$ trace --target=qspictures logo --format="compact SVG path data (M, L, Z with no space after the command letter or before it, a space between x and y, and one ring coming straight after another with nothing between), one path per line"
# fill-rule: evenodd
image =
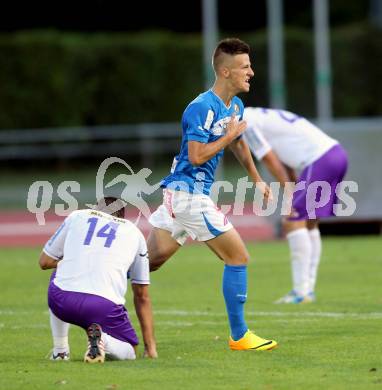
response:
M307 207L307 212L309 219L316 219L316 209L324 207L330 202L333 191L330 184L324 181L318 181L307 184L306 182L288 183L283 187L277 182L270 183L272 199L264 199L264 183L252 183L248 177L239 177L235 184L227 180L222 180L214 182L210 190L210 196L224 214L231 213L237 216L244 215L244 206L248 204L248 191L253 190L252 205L253 212L260 216L269 216L277 212L279 204L281 205L280 216L294 216L292 200L303 197ZM125 160L117 157L110 157L101 162L95 177L95 188L94 199L99 200L111 192L111 187L118 186L123 188L119 197L124 201L128 208L134 208L138 210L138 214L134 221L137 225L142 216L148 220L151 214L150 208L144 197L152 194L160 188L160 182L151 185L148 180L153 172L148 168L142 168L136 173ZM75 195L81 193L81 184L76 181L63 181L55 189L50 181L34 181L28 190L27 209L34 214L39 225L45 225L45 213L53 209L56 215L65 216L78 209L79 203ZM356 210L356 202L350 194L358 192L358 184L353 181L342 181L333 189L338 202L334 204L333 215L345 217L353 215ZM202 198L199 196L204 193L204 178L203 173L199 173L192 188L188 183L180 181L172 183L172 189L186 192L192 201L177 205L175 212L183 212L179 208L188 207L187 213L200 212L200 207L189 207ZM112 164L118 164L122 166L125 172L119 174L105 184L105 175ZM220 204L219 196L224 193L230 193L235 200L229 204ZM55 191L60 201L52 205ZM121 207L121 202L117 204L112 204L108 207L113 211L116 206ZM95 208L97 204L85 204L89 208Z

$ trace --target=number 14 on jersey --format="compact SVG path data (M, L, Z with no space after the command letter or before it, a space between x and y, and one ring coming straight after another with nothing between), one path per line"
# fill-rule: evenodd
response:
M110 222L100 227L95 236L95 237L104 238L106 239L104 245L105 248L110 248L112 244L116 237L116 232L118 228L118 224L114 222ZM95 233L98 222L98 218L93 217L88 219L89 227L87 234L83 243L85 245L90 245Z

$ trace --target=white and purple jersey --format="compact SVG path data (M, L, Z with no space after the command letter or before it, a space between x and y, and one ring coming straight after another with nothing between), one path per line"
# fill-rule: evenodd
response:
M135 225L127 220L118 218L96 210L87 209L75 211L69 215L51 238L46 244L43 250L47 255L59 261L56 274L53 283L62 290L92 294L103 297L117 304L124 304L127 287L128 273L132 283L139 284L150 284L149 263L147 255L147 246L143 235Z
M304 118L288 111L272 109L247 107L244 111L244 119L247 123L248 127L244 133L244 137L253 153L258 160L261 160L270 150L274 150L279 159L286 165L294 169L302 170L317 160L322 156L338 142L324 133L320 129Z
M225 129L233 114L236 114L237 120L241 120L244 108L242 101L237 97L233 97L229 108L226 106L220 97L215 94L211 89L201 94L188 105L183 114L182 121L182 140L180 152L175 158L170 175L166 177L162 180L161 187L170 189L185 191L191 193L201 193L209 195L211 186L214 181L215 172L220 159L224 155L224 150L219 151L214 157L199 166L193 166L188 159L188 141L195 141L203 143L210 143L215 141L224 135Z

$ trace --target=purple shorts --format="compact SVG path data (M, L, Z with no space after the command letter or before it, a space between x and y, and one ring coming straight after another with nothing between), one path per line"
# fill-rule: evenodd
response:
M91 323L98 323L104 332L117 339L129 343L134 346L138 344L138 339L135 331L129 320L127 311L123 305L118 305L107 299L96 295L78 292L66 291L62 290L51 281L48 290L48 303L49 307L56 316L63 321L79 326L86 330Z
M292 213L288 220L299 220L318 219L324 217L335 216L333 207L337 202L336 188L338 184L342 182L347 170L348 162L347 153L340 144L337 144L316 161L304 169L297 181L292 203Z

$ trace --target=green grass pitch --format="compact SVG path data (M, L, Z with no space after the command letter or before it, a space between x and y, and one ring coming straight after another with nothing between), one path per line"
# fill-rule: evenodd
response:
M180 250L162 269L153 274L151 292L155 314L159 359L155 360L138 359L133 362L107 362L103 365L86 365L81 361L86 347L86 337L82 330L74 327L70 329L71 362L52 362L45 358L51 347L46 298L46 292L50 271L40 271L36 263L41 248L21 249L2 249L0 254L0 389L82 389L265 389L382 389L382 289L381 284L382 242L380 237L354 238L325 238L323 245L324 249L317 290L318 302L294 307L271 304L290 288L290 271L286 241L249 245L252 258L249 268L249 298L246 305L248 326L262 336L277 339L279 348L271 352L232 352L227 347L228 328L221 288L222 264L204 245L189 245ZM133 323L137 326L129 290L127 300Z

